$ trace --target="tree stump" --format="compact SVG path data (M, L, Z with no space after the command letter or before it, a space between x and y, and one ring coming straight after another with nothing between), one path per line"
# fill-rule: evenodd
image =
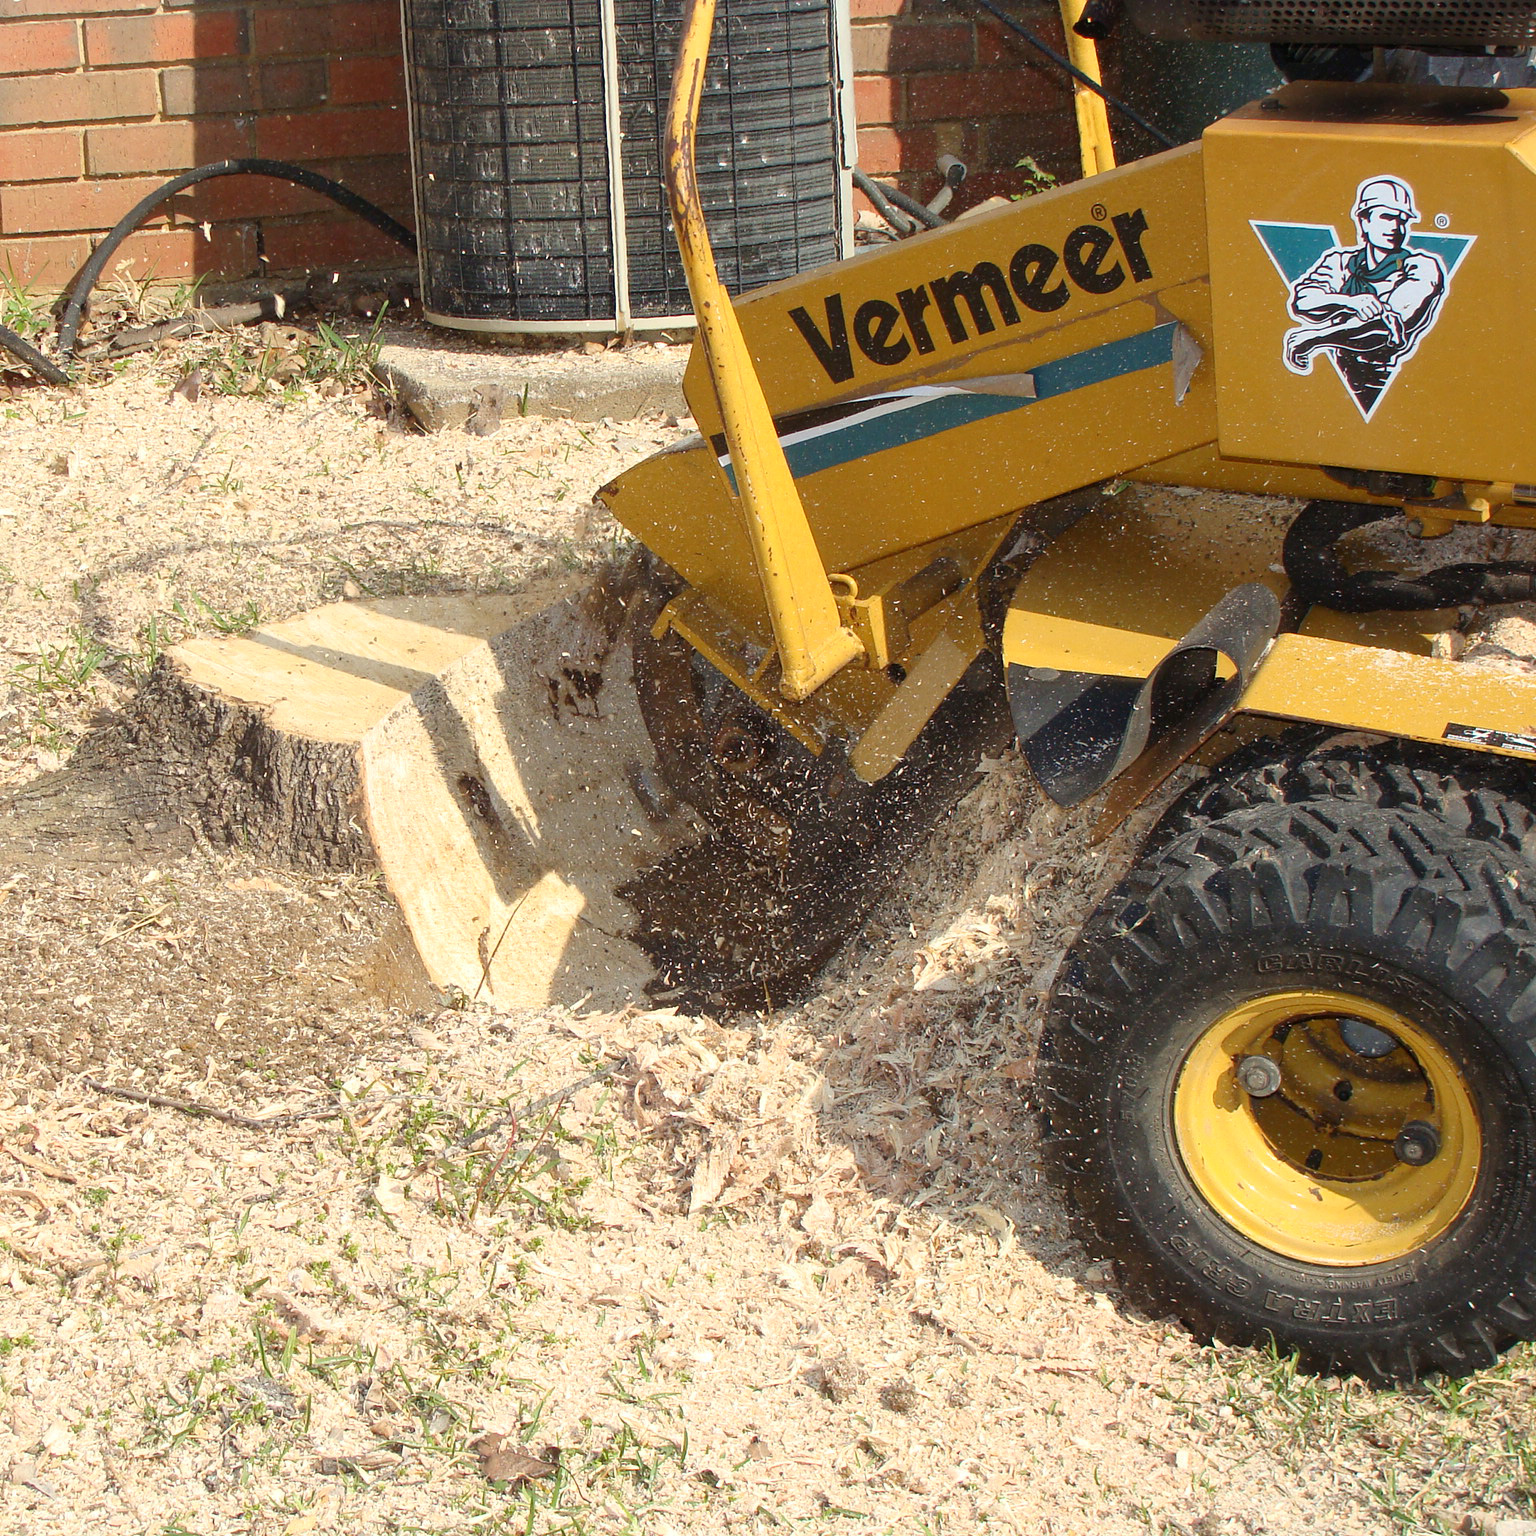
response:
M138 699L126 732L139 762L151 761L210 840L308 867L381 870L434 985L445 994L507 1007L578 1003L612 1007L641 997L652 967L627 937L634 917L615 891L691 834L686 825L653 825L629 785L655 765L630 682L628 648L614 645L624 601L613 583L554 578L511 595L397 598L333 604L241 636L194 640L167 653Z

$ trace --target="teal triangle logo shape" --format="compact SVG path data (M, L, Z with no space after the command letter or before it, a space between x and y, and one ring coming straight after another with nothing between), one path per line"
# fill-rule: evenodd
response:
M1294 284L1330 250L1337 247L1338 241L1334 226L1252 220L1251 225L1274 265L1289 286ZM1477 237L1442 233L1417 233L1408 236L1406 243L1409 248L1437 255L1446 267L1447 277L1452 276Z
M1249 223L1287 290L1287 314L1298 324L1286 333L1283 359L1287 371L1310 375L1316 353L1324 353L1365 420L1369 421L1402 368L1437 321L1454 276L1478 237L1444 232L1408 232L1408 227L1419 219L1411 186L1392 177L1375 177L1362 182L1356 198L1356 220L1362 232L1357 243L1341 242L1335 225L1252 219ZM1367 247L1362 219L1378 207L1389 209L1386 217L1398 220L1396 237L1375 236L1376 243Z
M1294 283L1338 243L1332 225L1321 225L1254 221L1250 223L1268 255L1288 286Z

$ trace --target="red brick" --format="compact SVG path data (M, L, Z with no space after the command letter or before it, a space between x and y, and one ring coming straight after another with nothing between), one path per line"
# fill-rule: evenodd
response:
M288 110L312 108L324 105L328 97L327 71L324 59L265 63L260 68L261 102L264 108Z
M850 0L850 14L854 21L864 18L883 18L900 16L907 11L907 0Z
M247 226L230 225L212 228L207 234L195 227L142 231L129 237L111 261L111 272L125 267L138 280L186 278L205 274L233 278L253 275L258 271L254 230Z
M888 76L873 75L856 77L854 81L854 101L856 121L859 125L893 123L903 118L902 81Z
M1032 68L1056 69L1038 51L1015 33L987 19L980 19L977 24L976 35L977 48L976 63L979 68L1016 68L1022 64ZM1021 17L1022 23L1041 40L1059 52L1065 53L1065 41L1059 13L1053 10L1036 14L1026 11Z
M391 0L343 0L339 3L312 5L281 4L256 10L253 17L253 52L258 56L372 54L399 53L401 45L400 7Z
M384 154L403 151L407 144L407 115L403 107L382 107L262 117L256 123L257 153L286 160L308 161L357 155Z
M977 171L991 169L1010 172L1026 156L1033 157L1043 167L1059 175L1054 162L1066 156L1074 165L1073 180L1081 173L1075 113L1065 107L1061 112L1034 116L990 119L982 125L982 143L973 167Z
M899 73L923 70L971 68L975 61L975 29L968 21L909 25L871 24L855 26L851 32L853 69L858 73Z
M12 126L66 122L110 121L155 115L159 107L154 71L133 70L0 80L0 121Z
M353 266L396 267L411 264L412 258L406 249L358 219L341 218L309 220L264 228L265 271L275 274L290 271L341 269ZM410 221L397 210L392 210L406 222Z
M11 75L74 68L80 63L80 50L77 26L73 20L0 23L0 74Z
M239 111L256 104L250 69L242 64L171 67L160 71L160 85L165 115L174 117Z
M62 182L0 186L0 233L13 234L106 230L141 199L162 183L158 177L92 182Z
M87 0L46 0L6 0L6 17L63 15L78 16L87 7L92 14L154 11L157 7L157 0Z
M171 172L248 153L251 140L249 125L236 119L203 119L185 122L126 125L89 129L85 135L88 172L94 176L132 175L147 172Z
M919 127L860 129L858 133L858 163L861 169L872 175L888 174L904 170L932 170L939 152L937 138L932 129L925 126Z
M206 11L201 9L154 16L89 19L85 22L86 58L92 67L210 58L234 55L245 51L245 30L243 13L234 10Z
M378 103L404 103L403 61L399 57L385 56L374 58L349 58L333 60L329 67L329 98L332 105L356 105Z
M0 240L0 266L18 285L46 289L64 288L89 257L91 244L83 234L52 237L26 237Z
M908 85L908 117L913 122L977 119L1000 115L1015 115L1059 109L1069 94L1054 78L1033 70L1016 68L1007 70L973 71L914 75Z
M82 136L79 130L30 131L23 130L0 133L0 182L14 183L77 178L82 174Z
M278 179L260 176L225 177L200 184L189 192L185 215L195 221L206 219L220 223L237 219L285 217L333 211L336 206L320 194ZM376 203L394 208L411 206L409 165L404 155L370 160L323 162L312 167Z

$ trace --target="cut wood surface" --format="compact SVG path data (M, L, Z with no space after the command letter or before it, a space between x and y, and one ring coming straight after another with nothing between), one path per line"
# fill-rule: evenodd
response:
M600 672L611 633L592 634L588 579L549 579L513 595L384 599L332 604L242 636L199 639L172 650L135 712L141 746L159 733L168 755L185 763L186 790L208 835L306 864L381 868L433 984L442 992L507 1007L590 1001L600 1007L639 998L652 969L626 936L634 918L614 890L656 859L677 839L652 827L628 786L628 774L653 762L621 652Z

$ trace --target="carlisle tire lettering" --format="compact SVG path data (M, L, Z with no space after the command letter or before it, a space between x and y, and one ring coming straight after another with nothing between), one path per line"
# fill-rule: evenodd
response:
M1109 295L1130 280L1138 284L1152 279L1154 270L1141 244L1149 226L1143 209L1112 215L1109 229L1098 223L1078 225L1065 238L1059 248L1035 242L1022 245L1011 256L1006 272L994 261L982 261L897 292L891 301L876 297L861 302L853 315L851 332L841 292L825 296L820 320L798 305L788 315L832 383L850 382L856 371L855 351L879 367L895 367L915 352L928 355L938 349L931 318L936 314L947 340L955 346L1021 322L1020 308L1038 314L1050 314L1069 304L1074 290L1096 296Z

